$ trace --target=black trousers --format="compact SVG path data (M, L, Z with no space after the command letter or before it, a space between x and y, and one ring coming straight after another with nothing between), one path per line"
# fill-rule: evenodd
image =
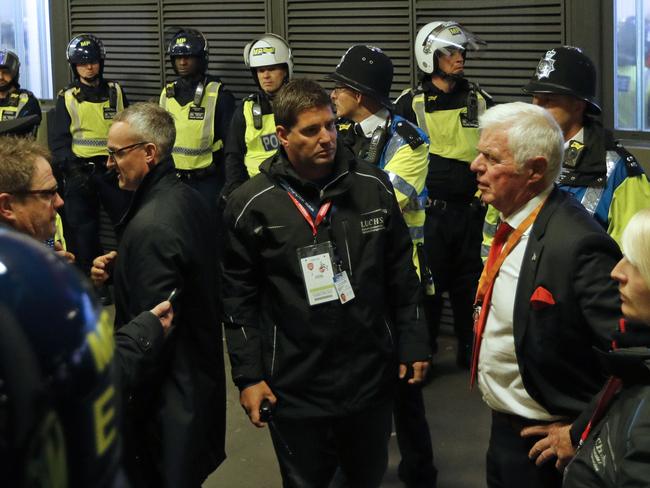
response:
M555 469L553 460L549 461L539 468L528 457L528 453L539 438L522 438L519 433L524 427L544 423L493 411L490 440L486 458L487 471L486 476L488 488L560 488L562 484L562 474Z
M304 418L296 419L276 418L270 428L270 432L279 464L284 488L327 488L334 477L335 471L339 468L350 486L356 488L376 488L380 486L388 461L388 441L390 436L392 403L378 405L364 411L344 417Z
M434 465L433 451L429 428L426 417L421 385L410 385L404 381L400 381L395 399L394 410L394 421L398 444L401 456L401 460L398 467L398 476L407 486L432 488L436 486L437 476L437 470Z
M442 295L445 291L449 293L454 319L454 326L459 345L467 348L471 347L473 336L473 305L478 280L483 266L480 255L482 232L485 210L478 202L466 203L442 202L434 199L434 205L427 209L424 231L424 248L429 266L433 276L437 294L430 296L425 296L424 307L429 329L432 351L437 351L437 339L443 305Z

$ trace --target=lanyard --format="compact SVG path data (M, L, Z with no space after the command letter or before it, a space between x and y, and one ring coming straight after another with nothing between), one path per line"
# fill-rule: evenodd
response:
M282 187L286 190L290 198L303 217L311 227L314 238L317 236L317 229L319 225L323 220L331 207L331 201L324 202L318 211L289 185L285 180L281 179L278 181Z
M509 236L500 254L489 270L485 266L480 277L475 302L477 304L481 304L487 293L492 286L501 266L506 258L513 249L527 229L532 225L544 204L546 200L545 198L531 213Z

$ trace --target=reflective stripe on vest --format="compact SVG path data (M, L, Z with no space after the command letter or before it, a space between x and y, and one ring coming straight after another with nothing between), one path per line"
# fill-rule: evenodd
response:
M109 90L115 88L117 96L117 104L114 113L111 109L109 99L102 102L91 102L87 101L79 102L74 95L80 90L77 86L66 90L64 94L65 104L71 119L70 130L72 138L72 151L77 157L86 158L109 155L106 149L107 141L107 135L113 119L114 115L124 109L122 91L120 85L109 81Z
M175 165L177 169L186 170L193 170L205 168L212 164L213 153L224 147L221 139L213 142L214 134L214 121L219 91L221 82L212 81L207 84L200 106L203 110L203 118L190 118L191 110L197 108L193 101L182 107L174 97L168 98L164 87L160 97L160 106L164 108L174 117L176 129L176 140L172 152Z
M0 106L0 121L11 120L15 119L27 103L29 99L29 94L24 92L19 94L19 101L17 106Z
M478 128L472 127L463 127L461 121L461 114L467 114L467 107L447 110L436 110L432 112L425 112L424 93L417 93L412 100L412 107L417 119L419 127L423 129L429 136L430 140L429 152L443 157L471 163L475 158L477 154L476 148L479 138ZM481 94L477 93L478 100L479 116L486 110L486 103ZM435 129L433 133L431 129Z
M594 213L599 204L606 185L606 183L615 167L617 161L620 156L614 151L606 151L606 173L605 182L602 187L588 187L585 192L581 201L581 203L589 213L593 216Z
M279 147L279 141L276 134L276 125L273 113L262 115L262 128L258 130L254 126L253 115L252 111L254 100L245 100L243 106L243 113L246 125L245 132L245 137L246 153L244 157L244 162L246 166L249 177L252 177L259 173L259 167L262 162L273 155Z

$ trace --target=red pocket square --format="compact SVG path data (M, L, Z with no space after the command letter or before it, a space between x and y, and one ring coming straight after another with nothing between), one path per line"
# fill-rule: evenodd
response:
M544 308L556 304L552 294L545 288L540 285L534 292L531 297L530 302L533 309L539 310Z

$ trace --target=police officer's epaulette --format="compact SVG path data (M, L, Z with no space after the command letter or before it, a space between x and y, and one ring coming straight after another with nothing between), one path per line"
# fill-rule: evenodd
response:
M336 127L338 132L345 132L353 128L354 126L354 122L349 119L348 119L341 117L336 119Z
M167 83L165 86L165 96L168 98L174 98L175 96L175 89L176 83L174 80L173 82Z
M625 164L628 176L638 176L644 174L644 172L641 166L633 155L618 141L615 142L614 150L623 160Z
M491 95L481 88L479 84L475 82L472 82L468 80L469 88L475 91L481 95L486 101L488 104L493 102L493 98Z
M74 83L71 83L63 88L57 93L57 97L63 97L68 90L76 88L78 92L79 90L78 86Z
M396 129L397 134L403 138L409 145L414 151L417 148L421 145L425 143L425 141L419 133L416 127L406 121L399 121L396 125Z
M7 102L7 106L13 107L17 107L18 106L20 102L20 98L22 94L20 91L16 91L18 92L13 92L6 97Z

